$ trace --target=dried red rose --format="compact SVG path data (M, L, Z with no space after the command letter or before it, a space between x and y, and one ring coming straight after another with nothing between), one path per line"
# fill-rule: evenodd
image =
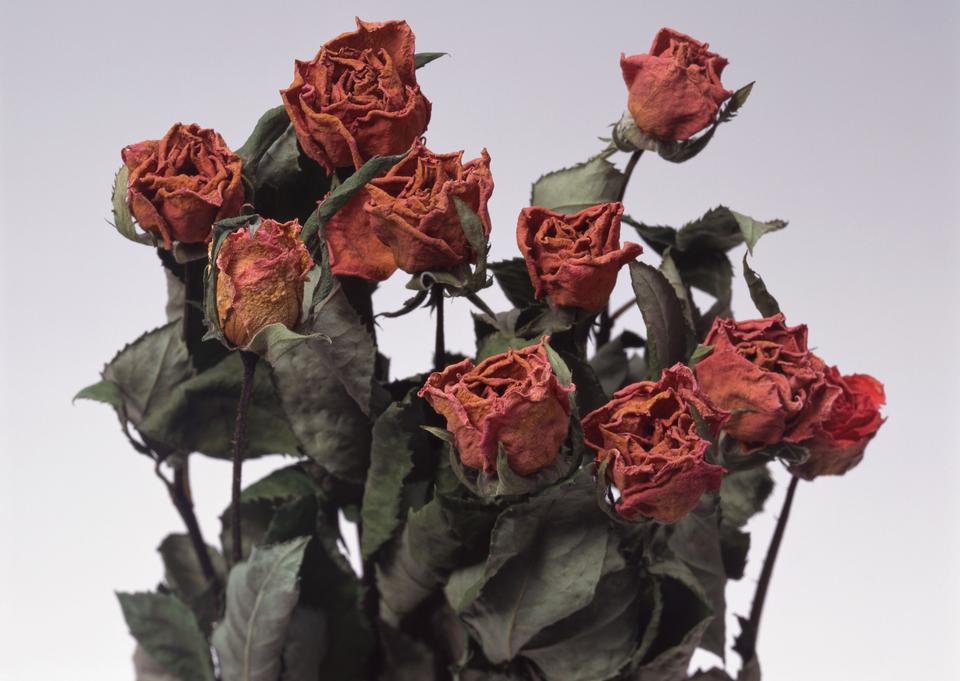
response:
M574 388L562 386L551 368L542 340L539 344L493 356L476 365L469 358L433 373L419 393L447 422L447 429L452 433L461 461L466 466L495 474L499 445L505 449L510 468L519 475L530 475L551 464L558 454L569 429L570 406L567 394Z
M414 58L414 35L405 21L364 22L357 18L357 31L344 33L323 45L312 61L295 61L295 76L290 88L280 91L284 104L303 150L329 172L336 168L353 166L357 168L373 156L403 153L425 131L430 118L431 104L422 94L416 81Z
M692 372L680 363L662 372L660 380L635 383L618 391L610 402L587 415L582 421L585 443L597 452L596 462L608 461L608 480L620 490L617 512L630 521L644 516L663 522L674 522L693 510L703 493L719 489L725 468L706 461L705 454L711 443L699 434L694 408L699 414L711 435L715 436L727 417L727 413L715 406L699 388Z
M615 284L619 269L642 252L641 245L629 242L620 247L620 221L624 206L620 202L599 204L573 214L563 214L537 206L526 208L521 211L517 227L517 242L525 261L537 299L546 295L557 305L577 307L592 311L600 309L606 304Z
M174 240L184 243L204 243L210 239L213 222L238 215L244 201L244 191L241 178L242 162L226 145L221 136L212 129L202 129L198 125L177 123L159 140L149 140L126 146L120 154L128 171L128 200L131 212L143 229L161 239L165 248L170 249Z
M494 188L489 166L490 158L485 149L478 158L463 164L462 152L435 154L418 141L401 161L383 176L371 181L331 218L325 228L332 270L335 274L356 276L375 281L386 280L398 267L411 274L431 270L448 270L462 263L475 261L476 255L465 238L453 198L457 197L478 214L487 235L491 229L487 204Z
M229 234L220 246L216 260L218 270L216 292L217 311L222 332L229 341L239 347L246 347L258 331L271 324L280 323L292 329L299 323L302 305L304 284L313 261L299 236L301 227L296 220L284 223L265 218L254 231L243 228Z
M827 380L827 366L808 349L806 325L787 327L782 313L765 319L742 321L717 318L704 342L714 350L696 365L696 373L702 389L716 404L733 413L724 429L748 450L782 442L804 444L812 438L829 415L841 389Z
M858 464L862 459L865 448L884 421L880 414L880 408L885 402L884 386L872 376L862 374L842 375L835 366L827 370L827 380L840 388L840 394L834 402L828 418L821 424L812 440L806 445L809 451L809 457L805 462L791 467L791 472L800 477L809 480L821 475L841 475Z
M721 74L728 61L723 57L708 50L709 45L668 28L662 28L655 37L649 53L629 56L621 55L621 66L624 80L629 90L628 108L638 127L644 132L664 140L686 140L715 121L720 105L734 93L723 88Z

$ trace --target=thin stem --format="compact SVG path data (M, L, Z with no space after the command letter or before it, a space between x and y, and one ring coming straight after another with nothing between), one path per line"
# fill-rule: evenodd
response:
M749 623L755 648L761 616L776 560L789 517L795 492L800 479L792 475L770 544L763 565L749 616Z
M436 312L436 330L435 341L434 364L435 370L439 371L443 369L445 365L444 312L444 303L443 286L435 282L431 289L434 307Z
M183 520L204 576L209 582L216 582L218 579L194 511L189 479L188 459L184 458L183 463L174 470L174 479L170 489L171 498Z
M619 307L612 313L609 316L611 323L615 322L621 316L632 309L636 306L636 300L631 300L626 302Z
M640 149L633 152L623 171L624 179L616 200L619 202L623 201L630 178L639 160L643 154L644 150Z
M245 453L247 417L252 394L254 374L259 357L256 353L240 350L244 370L240 396L237 409L234 434L233 476L232 481L232 564L238 564L242 559L242 543L240 500L242 476L242 465Z

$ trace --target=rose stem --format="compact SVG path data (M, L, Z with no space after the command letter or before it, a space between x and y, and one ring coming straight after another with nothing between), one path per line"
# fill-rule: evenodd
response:
M232 564L238 564L242 559L242 540L240 503L242 467L246 444L246 421L252 394L254 374L259 357L256 353L241 350L240 354L244 370L240 396L237 408L234 435L233 473L232 484Z
M770 545L766 554L753 601L749 618L750 634L753 638L753 647L755 652L756 642L760 620L773 570L789 517L795 493L799 480L797 476L792 475Z
M174 468L174 478L172 483L159 471L159 461L156 470L158 476L164 482L171 500L184 523L193 548L205 579L215 584L219 581L214 568L195 514L189 480L189 459L185 456L181 463Z
M599 327L596 334L596 348L598 349L609 342L615 320L622 312L618 311L611 315L609 311L609 302L600 313L599 322ZM623 174L623 181L617 196L616 201L622 203L626 192L627 186L634 170L643 153L644 150L640 149L633 152L624 169Z
M443 369L445 365L444 313L444 302L443 289L442 285L438 283L434 283L431 288L434 306L436 311L436 328L434 362L435 370L439 371Z

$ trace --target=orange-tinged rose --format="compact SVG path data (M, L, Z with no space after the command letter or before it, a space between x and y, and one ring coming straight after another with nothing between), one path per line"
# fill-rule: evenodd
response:
M299 236L301 227L296 220L284 223L266 219L253 231L242 228L228 235L221 245L216 260L218 271L216 293L217 311L222 332L229 341L239 347L246 347L258 331L271 324L281 323L293 330L300 321L304 284L313 261Z
M885 402L884 385L871 376L863 374L842 375L836 367L830 367L826 374L828 382L838 387L841 392L834 402L828 417L820 426L813 438L807 445L810 457L802 463L791 467L791 473L808 480L823 475L842 475L861 461L866 447L884 421L880 413L880 408Z
M717 318L704 342L714 348L708 356L696 364L696 374L702 388L718 406L733 412L724 429L748 450L784 442L805 446L814 436L830 413L834 402L840 393L840 388L827 380L827 366L808 349L806 325L787 327L782 313L765 319L738 321Z
M639 130L663 140L685 140L715 122L720 105L734 93L723 88L720 75L728 62L725 58L708 50L709 45L669 28L662 28L655 37L649 53L630 56L621 55L621 67L624 80L629 90L628 108Z
M374 281L385 280L398 268L412 274L433 270L448 270L460 264L476 261L476 254L466 240L453 197L459 198L478 215L487 235L490 231L490 219L487 204L493 190L493 180L489 169L490 157L484 149L479 157L463 164L461 152L435 154L418 141L401 161L383 176L373 180L356 193L348 204L335 213L325 227L332 271L336 274L355 276Z
M596 462L608 461L607 477L621 492L616 511L629 521L645 516L663 522L674 522L693 510L704 492L718 490L725 468L706 461L705 454L711 443L699 433L694 408L699 414L711 436L715 436L728 416L727 412L717 407L700 389L692 372L680 363L662 372L660 380L635 383L618 391L610 402L587 415L582 421L585 443L596 451Z
M570 407L568 395L574 386L563 387L553 372L542 341L536 345L495 355L475 366L469 358L431 375L419 393L447 422L447 429L452 433L461 461L466 466L495 474L499 447L504 446L510 468L519 475L530 475L551 464L558 455L569 428Z
M403 153L425 131L430 118L431 104L422 94L416 81L414 58L414 35L405 21L364 22L357 18L357 30L342 34L322 46L311 61L296 61L294 80L288 89L280 91L284 104L304 152L330 171L342 167L359 167L373 156Z
M126 146L120 154L128 170L128 200L131 212L143 229L161 239L165 248L170 249L174 240L184 243L205 243L210 239L213 222L238 215L244 201L244 191L241 178L242 162L226 145L220 135L211 129L202 129L198 125L177 123L159 140L150 140Z
M525 261L537 299L546 295L557 305L577 307L592 311L598 310L606 304L615 285L619 269L642 252L642 246L628 241L620 247L620 221L624 206L617 202L600 204L586 208L574 214L563 214L538 206L522 209L517 224L517 242Z

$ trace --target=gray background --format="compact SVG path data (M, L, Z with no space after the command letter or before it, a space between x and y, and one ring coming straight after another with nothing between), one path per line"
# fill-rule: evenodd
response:
M354 13L371 20L405 16L416 31L419 50L453 53L420 72L421 85L435 106L427 140L436 151L489 148L497 187L492 201L494 257L513 257L515 214L528 202L530 182L542 173L587 158L625 106L618 54L646 51L657 28L666 24L708 41L731 61L723 79L730 87L757 80L753 96L736 122L724 126L702 157L676 167L649 155L641 161L626 198L627 212L645 221L679 225L720 202L761 219L788 217L792 226L760 243L754 262L793 323L806 322L816 351L845 370L873 372L887 384L889 418L861 466L845 477L801 485L770 595L759 645L765 677L776 681L958 679L958 369L956 308L958 240L958 15L955 2L606 2L348 3L180 2L3 2L0 163L2 314L0 325L0 676L3 680L130 679L132 647L111 590L150 590L162 576L157 543L181 525L146 460L128 448L108 407L69 400L124 343L163 321L164 276L151 249L125 242L107 224L110 185L123 144L160 136L176 120L216 127L235 149L291 79L293 58L310 58L323 41L352 27ZM399 376L428 367L431 321L420 313L383 325L381 341ZM212 541L228 498L229 466L195 457L194 484L201 524ZM468 351L472 341L466 303L450 304L450 345ZM746 612L760 561L755 551L746 580L730 589L731 611ZM754 523L756 547L765 548L783 488L781 484L763 517ZM381 311L403 300L403 278L397 275L375 298ZM738 281L736 312L749 317L755 313ZM281 462L267 460L248 467L248 481ZM625 273L613 297L616 304L630 295Z

